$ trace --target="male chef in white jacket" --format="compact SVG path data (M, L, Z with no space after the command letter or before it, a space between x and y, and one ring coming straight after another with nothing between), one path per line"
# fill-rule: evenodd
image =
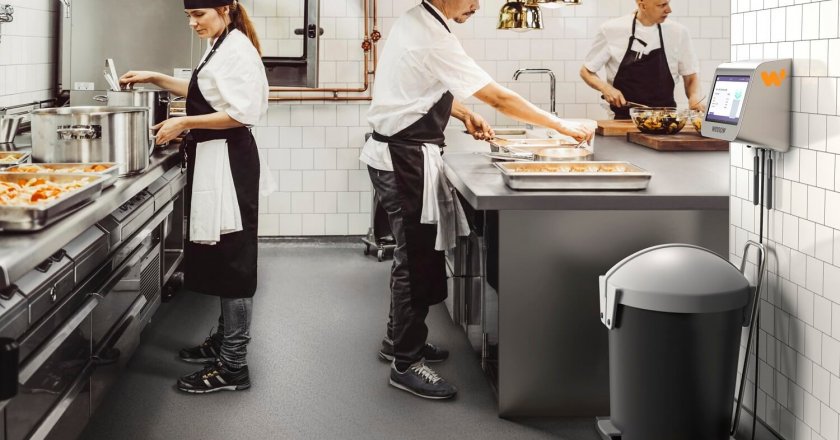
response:
M363 148L360 160L366 164L380 205L387 211L396 246L391 274L391 306L386 333L379 356L391 362L390 385L427 399L446 399L454 396L458 390L425 364L446 360L448 351L426 342L428 331L425 321L429 307L444 300L447 294L444 253L435 249L436 226L420 222L424 183L424 154L429 154L428 148L443 148L444 130L451 115L458 118L476 139L491 137L494 133L485 120L458 102L473 96L514 119L554 129L581 142L591 139L591 130L579 124L562 120L536 107L517 94L499 85L467 55L457 38L450 31L450 21L464 24L479 8L479 0L425 0L410 9L394 23L379 61L368 120L374 133Z

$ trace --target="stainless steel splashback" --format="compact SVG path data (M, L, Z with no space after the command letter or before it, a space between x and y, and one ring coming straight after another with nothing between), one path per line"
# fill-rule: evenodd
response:
M171 75L174 68L190 68L196 65L204 52L202 41L196 37L188 25L188 20L183 11L183 2L170 0L71 0L69 9L62 3L60 18L61 35L60 66L61 89L70 91L71 105L94 105L93 96L104 93L109 88L103 76L104 59L113 58L120 75L129 70L153 70ZM92 90L81 90L92 84Z

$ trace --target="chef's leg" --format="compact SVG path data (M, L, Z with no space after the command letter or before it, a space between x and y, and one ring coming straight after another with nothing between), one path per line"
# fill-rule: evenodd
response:
M247 345L251 339L250 334L250 328L253 298L226 298L222 297L221 301L224 323L224 338L222 342L220 353L220 358L227 368L237 370L247 365L246 357L247 351Z
M396 366L400 371L404 371L410 364L420 360L422 349L425 343L428 331L425 320L429 307L412 301L407 250L403 224L402 209L394 172L377 170L369 167L369 173L381 205L387 211L391 230L395 239L394 259L391 270L391 305L386 336L393 342Z

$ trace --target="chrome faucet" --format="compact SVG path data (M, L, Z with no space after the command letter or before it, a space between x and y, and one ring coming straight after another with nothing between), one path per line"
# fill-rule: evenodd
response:
M556 79L554 73L550 69L542 68L531 68L527 69L520 69L516 70L513 76L513 80L518 80L519 76L524 73L529 74L548 74L550 78L550 112L556 116L555 99Z

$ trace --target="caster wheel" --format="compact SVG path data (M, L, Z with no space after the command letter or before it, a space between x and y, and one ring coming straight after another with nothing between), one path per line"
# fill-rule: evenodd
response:
M384 253L384 251L383 250L379 250L377 253L377 258L378 262L379 262L383 261Z
M370 246L366 244L363 252L366 256L370 254Z
M174 297L177 292L182 288L184 276L182 272L175 272L172 276L168 282L163 287L162 298L162 302L167 302Z

